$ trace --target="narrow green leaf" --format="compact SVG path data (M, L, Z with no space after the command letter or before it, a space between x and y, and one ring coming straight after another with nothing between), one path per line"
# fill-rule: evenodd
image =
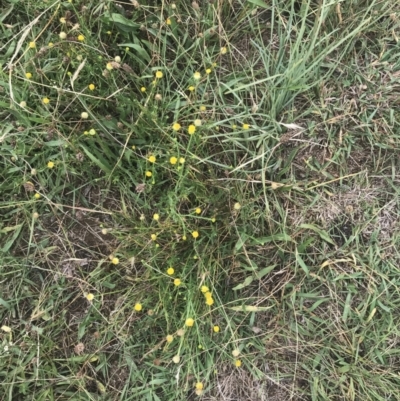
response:
M257 6L264 8L268 8L268 6L264 1L260 0L247 0L247 1L256 5Z
M240 284L233 288L234 291L241 289L251 284L254 278L251 276L250 276L246 278L243 283Z

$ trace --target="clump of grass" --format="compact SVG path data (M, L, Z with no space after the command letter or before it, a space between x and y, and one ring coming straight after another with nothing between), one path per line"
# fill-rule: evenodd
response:
M4 393L12 398L59 399L221 399L228 397L259 399L357 399L380 400L398 397L396 309L397 305L398 217L396 109L390 106L396 73L395 30L398 25L394 4L375 1L366 4L314 1L265 4L255 0L207 4L179 2L87 3L72 0L60 4L10 3L2 14L5 43L1 49L1 166L0 287L1 347L0 372Z

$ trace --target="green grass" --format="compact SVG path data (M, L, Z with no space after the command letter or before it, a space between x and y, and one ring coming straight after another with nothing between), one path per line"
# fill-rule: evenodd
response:
M22 2L7 0L0 14L0 217L0 398L6 400L221 400L234 399L269 400L400 400L399 260L400 231L399 218L399 46L400 9L395 1L280 0L181 1L108 1ZM208 299L200 289L209 288Z

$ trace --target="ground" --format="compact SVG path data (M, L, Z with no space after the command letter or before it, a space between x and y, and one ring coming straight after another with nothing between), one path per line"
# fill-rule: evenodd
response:
M399 181L400 5L391 0L310 0L110 1L27 1L5 0L0 15L0 330L0 398L6 400L202 400L215 401L350 400L400 400L399 264L400 260Z

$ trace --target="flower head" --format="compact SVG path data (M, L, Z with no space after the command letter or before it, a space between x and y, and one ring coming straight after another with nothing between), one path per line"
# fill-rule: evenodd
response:
M240 354L240 350L238 349L234 349L232 352L232 354L234 357L238 357Z
M181 125L178 123L174 123L172 127L174 131L179 131L181 129Z
M213 326L213 330L216 334L217 333L220 331L220 327L218 325L214 325L216 326Z
M178 161L177 157L173 156L171 157L170 158L170 163L173 165L175 165Z
M110 71L114 68L113 67L112 63L108 62L106 65L106 69Z
M60 23L65 24L66 22L66 18L64 17L62 17L59 19Z
M195 209L195 213L198 214L200 214L202 212L201 207L200 209L199 207Z
M81 114L81 118L84 119L88 119L89 115L87 112L82 112Z
M34 198L36 199L40 199L41 195L39 193L35 193Z
M1 330L5 332L5 333L9 333L13 330L8 326L3 325L2 327L1 325Z
M180 361L180 357L181 356L177 355L173 357L172 360L175 364L178 364Z
M240 367L242 364L241 360L237 359L234 363L236 367Z
M119 259L117 257L114 257L111 259L111 263L115 265L119 264Z
M27 104L25 101L21 101L19 105L20 105L21 108L24 108L28 105Z
M89 130L89 135L94 136L96 133L95 128L94 130L93 128Z
M156 221L158 221L160 217L159 214L155 213L153 216L153 219Z
M166 19L166 24L169 25L171 25L171 19L169 18Z
M189 125L188 129L188 133L191 135L193 135L194 134L196 130L196 126L194 125Z
M214 304L214 301L212 297L206 298L206 302L205 300L206 305L211 306Z
M140 89L142 93L146 92L146 87L141 87Z
M206 74L209 74L207 75L211 74L212 70L209 68L207 69L206 70Z
M93 91L95 89L95 85L93 84L89 84L88 89L89 87L89 90Z
M94 295L92 293L89 293L86 295L86 299L90 302L94 299Z
M238 202L237 201L234 205L234 210L239 210L241 208L241 204Z
M167 335L166 337L166 341L169 343L171 343L173 340L173 336L171 335Z
M32 74L29 72L28 71L25 75L25 76L27 79L31 79L32 78Z
M50 161L47 163L47 167L50 169L54 168L55 164L54 162Z
M134 306L134 310L138 312L140 312L142 309L142 304L138 303L137 302Z
M36 48L36 43L33 41L29 43L29 48L33 49Z
M200 119L196 119L194 122L194 124L196 127L200 127L202 124L202 120Z
M167 270L167 274L169 275L173 275L174 273L174 268L173 267L169 267Z
M60 39L62 39L62 40L67 38L67 34L64 32L60 32L59 35Z
M250 127L250 125L246 123L245 122L242 126L243 130L248 130Z
M200 80L201 79L201 75L200 72L196 72L193 74L193 78L196 80Z
M152 177L152 172L150 171L146 171L145 174L145 176L149 178Z
M185 325L188 327L192 327L194 324L194 319L192 318L188 318L187 320L186 318Z
M186 163L185 162L185 158L181 157L179 159L179 163L182 164Z
M188 90L192 92L195 90L195 86L189 86Z
M77 39L78 39L78 41L82 42L86 39L85 38L82 34L80 34Z
M197 231L193 231L192 233L192 237L195 239L199 237L199 232Z
M206 110L206 106L202 105L203 106L199 106L201 107L199 108L201 112L205 112Z
M154 155L150 155L148 158L148 161L151 163L155 163L156 161L156 157Z
M177 279L174 279L174 285L176 286L180 286L182 282L181 281L179 278L175 278Z
M209 292L209 288L207 286L203 285L200 289L201 292L205 294L205 293Z
M161 71L157 71L155 75L157 79L161 79L163 76L163 72Z
M204 386L202 382L197 382L195 385L196 390L203 390Z
M49 98L46 97L42 99L43 104L47 105L47 104L51 103L50 102Z
M227 52L227 48L225 47L221 47L220 52L222 55L226 54Z

